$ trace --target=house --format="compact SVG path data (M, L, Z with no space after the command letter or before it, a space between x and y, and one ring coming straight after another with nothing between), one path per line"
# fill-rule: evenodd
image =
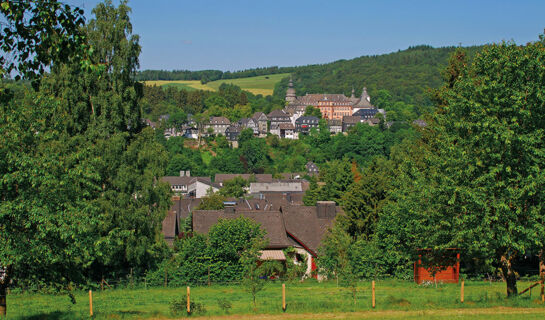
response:
M243 118L238 121L238 126L242 128L243 129L249 128L253 130L254 135L259 135L259 126L257 121L256 121L252 118Z
M252 180L252 181L264 183L269 183L273 181L272 176L272 174L216 174L215 177L214 181L220 185L221 186L223 186L223 183L228 180L231 180L237 177L240 177L248 181Z
M353 116L357 116L364 120L369 119L375 118L375 116L378 112L378 109L372 108L374 109L360 109L353 114Z
M157 123L152 121L149 119L144 119L142 120L145 125L150 127L154 129L158 128L157 127Z
M229 125L231 126L228 126L225 132L224 132L227 139L227 140L232 141L238 141L238 138L242 130L241 127L233 125Z
M210 117L209 123L207 124L206 129L208 132L208 128L212 128L213 132L213 134L217 134L216 135L220 134L224 135L226 130L230 125L231 124L229 120L230 119L228 119L224 117Z
M258 194L264 192L303 192L303 186L301 180L277 180L279 181L267 182L254 182L250 183L250 194Z
M207 193L209 189L212 189L212 192L216 192L222 187L216 183L212 183L210 177L191 177L190 171L180 171L180 176L166 176L161 178L161 182L162 181L169 183L174 194L181 197L185 197L200 198L204 197Z
M329 129L330 133L333 134L341 133L342 131L342 120L336 119L328 119L327 122Z
M193 179L190 174L190 171L180 171L180 176L165 176L161 178L161 180L170 184L171 189L174 194L179 196L183 196L187 195L188 191L188 187Z
M318 175L319 174L319 170L318 166L314 163L310 161L305 165L308 174L312 176L314 175Z
M164 236L167 243L172 246L174 241L176 237L182 233L186 228L191 228L192 226L187 224L187 219L192 211L201 203L201 199L184 199L179 196L172 196L172 205L165 218L162 223L162 232Z
M191 125L183 125L182 128L183 137L188 138L194 139L198 139L198 130L195 126Z
M280 130L279 125L282 124L291 124L291 120L289 115L282 110L275 110L266 115L270 122L270 130L271 134L277 135L280 136Z
M207 234L211 227L217 223L219 219L235 219L242 216L255 221L266 233L268 244L263 253L267 252L278 257L282 257L282 249L290 247L295 249L296 255L288 258L296 263L307 263L307 277L317 270L315 260L318 255L318 249L328 230L333 224L337 215L343 214L342 210L332 202L318 202L316 206L283 205L279 207L275 206L267 206L267 202L251 202L247 203L243 203L240 207L236 204L223 210L193 210L192 221L193 231L198 233Z
M381 119L377 118L370 118L372 119L367 119L362 122L365 123L369 125L370 126L375 126L379 124L380 124Z
M295 130L300 134L308 134L312 128L318 128L319 124L319 118L314 116L300 116L295 122Z
M268 126L267 121L268 123L268 116L261 112L256 112L252 117L253 120L257 123L258 127L258 131L260 135L266 135L268 131Z
M281 123L278 125L279 135L281 138L292 139L298 139L298 134L296 133L294 125L290 122L291 123Z
M221 187L219 184L211 182L211 179L208 177L195 177L188 186L188 196L194 198L202 198L207 195L210 191L213 193L218 192Z
M362 119L360 117L356 116L344 116L342 122L342 130L343 132L347 132L354 126L359 123L361 123Z
M345 116L351 116L352 114L360 109L375 109L370 102L370 98L365 87L363 88L361 96L358 99L355 95L355 90L353 89L350 97L348 97L343 94L307 94L303 96L297 96L293 85L293 81L290 79L285 99L288 104L285 109L300 107L312 106L320 109L323 119L335 119L340 120Z
M306 106L299 105L301 106L288 106L284 108L285 113L288 114L293 125L295 125L296 122L298 118L304 115L306 108Z

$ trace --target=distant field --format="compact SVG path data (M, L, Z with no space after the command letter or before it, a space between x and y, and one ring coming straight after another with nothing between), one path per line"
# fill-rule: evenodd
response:
M311 282L286 283L286 297L287 309L284 314L281 309L281 282L268 282L263 291L257 293L257 308L253 306L251 295L238 285L191 286L191 301L200 303L207 309L204 313L192 315L211 317L225 316L229 319L257 317L262 320L283 319L429 319L522 319L545 319L545 308L539 296L539 288L535 288L531 296L527 294L518 298L505 299L505 284L500 282L490 283L482 281L466 281L465 294L465 302L460 304L460 285L455 284L420 286L408 281L386 280L377 282L376 291L376 308L371 308L371 283L367 281L358 283L357 300L355 305L349 288L338 287L334 281L321 283ZM151 288L138 283L132 288L119 288L93 292L94 319L135 319L150 318L154 319L179 318L186 316L182 310L179 314L173 314L170 309L171 303L174 299L179 299L187 294L185 287ZM13 293L8 296L8 319L86 319L89 313L88 292L78 290L75 294L78 304L72 305L66 295L23 293ZM532 283L519 281L519 289L528 287ZM222 301L230 304L231 308L222 308Z
M276 83L290 74L285 73L283 74L277 74L253 77L246 78L219 80L210 82L203 85L199 80L183 80L167 81L163 80L151 81L144 81L144 83L148 85L167 86L175 86L180 88L189 89L217 91L222 83L230 83L239 86L244 90L254 93L252 94L272 95Z
M154 80L152 81L144 81L145 84L151 86L174 86L182 88L188 88L196 90L208 90L213 91L215 90L211 88L206 85L201 84L201 82L197 80L175 80L171 81L161 80Z

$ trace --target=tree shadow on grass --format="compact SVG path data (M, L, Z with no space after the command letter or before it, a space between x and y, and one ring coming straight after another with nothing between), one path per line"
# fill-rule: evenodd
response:
M77 319L79 318L77 314L73 312L54 311L56 312L45 313L25 316L17 319L26 320L66 320ZM121 310L123 311L118 311L110 312L105 315L111 317L119 316L120 318L129 317L133 317L141 315L143 316L143 311L137 311ZM94 314L94 317L97 317L99 315L104 315L99 312Z
M74 319L78 317L72 312L54 311L54 312L31 315L20 317L19 319L26 320L57 320Z

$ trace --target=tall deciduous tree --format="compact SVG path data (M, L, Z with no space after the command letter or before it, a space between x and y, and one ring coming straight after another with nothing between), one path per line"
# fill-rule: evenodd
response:
M419 172L416 166L406 160L395 196L396 205L388 208L389 215L407 218L404 225L413 231L414 241L422 247L434 248L438 252L447 248L460 248L466 257L479 257L500 269L507 284L507 296L517 295L516 274L513 264L515 258L529 252L538 252L545 244L544 188L545 184L545 90L542 83L545 76L545 48L542 41L520 46L510 43L489 46L468 66L462 62L451 64L447 83L438 93L439 109L429 127L424 130L423 143L419 152L424 158L416 157L425 162L424 170Z
M81 68L81 61L73 56L64 60L55 60L50 75L43 80L39 92L28 91L18 99L1 89L0 118L0 133L4 141L0 145L0 264L8 270L6 280L0 284L0 295L4 295L6 285L12 280L23 282L30 279L56 285L60 288L69 288L71 283L86 283L88 277L98 277L104 272L122 273L133 267L139 272L149 268L156 258L161 258L164 243L159 235L161 222L169 206L169 186L156 181L163 175L167 161L166 152L156 141L150 128L142 132L138 107L138 90L131 78L137 63L139 48L135 41L124 39L131 31L125 1L116 9L107 1L95 10L97 17L86 30L93 50L87 51L94 68ZM115 38L95 39L96 35L107 31L114 33ZM55 44L49 44L48 51L63 50ZM107 22L118 27L113 30L106 27Z

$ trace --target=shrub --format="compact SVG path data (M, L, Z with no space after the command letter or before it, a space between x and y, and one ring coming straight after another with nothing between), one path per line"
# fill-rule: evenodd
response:
M187 313L187 296L183 296L179 299L175 299L171 301L170 305L170 309L173 315L177 315L185 313ZM191 313L189 314L202 314L206 313L206 310L203 304L195 301L190 301L190 307Z
M222 298L217 300L218 305L224 312L228 314L230 309L232 308L232 303L228 300L226 298Z

